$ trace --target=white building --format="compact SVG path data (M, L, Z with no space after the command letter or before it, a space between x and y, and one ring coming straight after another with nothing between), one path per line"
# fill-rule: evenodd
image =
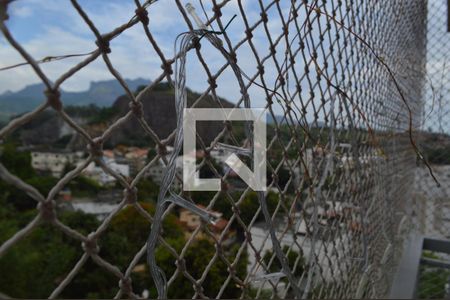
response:
M415 172L415 178L413 200L412 210L414 218L413 222L423 234L432 237L450 239L450 185L445 184L450 176L450 165L433 165L432 167L435 175L442 185L439 188L436 183L429 173L428 168L417 168Z
M104 203L96 201L72 201L71 203L70 201L71 208L74 210L81 211L87 214L91 214L95 215L98 220L104 220L112 211L116 209L119 205L118 203Z
M146 173L146 176L151 178L155 183L160 184L161 184L163 176L164 173L166 169L166 165L163 160L164 159L160 158L151 166L149 168ZM182 178L183 174L183 156L178 156L176 160L176 175L180 178ZM176 189L181 189L182 185L182 182L176 176L173 184Z
M102 185L107 185L112 184L117 181L115 177L107 173L99 166L95 162L91 162L82 172L83 175L96 181ZM114 159L106 158L108 157L103 157L103 160L109 169L110 169L114 172L119 174L125 177L130 177L130 169L129 165L117 163Z
M36 171L45 172L49 172L55 177L59 177L62 175L66 165L71 164L77 164L81 160L83 156L83 152L69 152L61 150L49 150L45 151L31 151L31 162L32 166Z

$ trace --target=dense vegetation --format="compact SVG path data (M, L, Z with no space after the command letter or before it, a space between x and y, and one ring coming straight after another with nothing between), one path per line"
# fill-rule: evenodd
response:
M32 233L11 248L0 260L0 290L10 296L24 298L46 298L57 287L79 260L83 252L81 242L66 235L50 224L41 223ZM120 211L112 220L109 226L98 241L100 256L124 272L135 255L145 243L151 224L147 218L130 206ZM27 195L1 180L0 183L0 245L11 237L26 225L37 215L36 202ZM80 271L59 297L70 298L112 298L117 292L118 278L101 268L89 258ZM58 179L50 176L38 175L31 167L30 153L17 151L14 144L8 143L3 145L0 160L11 172L34 186L45 196ZM205 269L213 257L216 250L214 242L210 239L203 238L193 241L184 256L185 264L191 276L197 279L201 277ZM101 224L93 215L58 209L57 214L61 222L85 235L95 230ZM218 259L212 266L203 284L206 296L215 297L229 275L228 266L222 259ZM168 214L163 224L164 239L179 254L186 243L185 230L180 224L175 214ZM147 289L152 297L156 297L156 292L143 257L131 274L134 291L140 293ZM154 202L159 188L150 180L143 180L138 185L138 198L145 201L139 204L150 214L154 214ZM193 296L192 284L183 274L179 274L168 293L170 298L189 298ZM157 262L170 277L175 271L175 257L165 248L158 246L156 254ZM73 189L95 194L101 189L96 183L86 178L80 177L67 185ZM234 266L237 276L242 279L246 277L247 255L245 250L241 255L238 263ZM230 282L222 296L226 298L236 298L242 293L241 288ZM222 249L224 256L230 263L235 260L239 244Z
M421 265L419 272L417 295L419 299L444 299L446 296L446 290L450 276L450 271L442 268L434 267L426 265ZM422 255L423 258L428 258L436 260L440 260L440 257L434 253L429 251L424 251Z

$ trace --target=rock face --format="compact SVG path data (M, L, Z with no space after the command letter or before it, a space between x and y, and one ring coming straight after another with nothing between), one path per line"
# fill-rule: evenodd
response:
M100 107L107 107L112 105L115 99L124 93L124 90L117 80L107 80L103 81L91 82L89 89L85 91L75 92L60 90L62 100L65 106L82 106L92 104L94 104ZM16 92L12 92L8 91L0 95L0 111L5 118L16 114L20 114L32 110L45 101L44 90L46 89L44 84L40 83L27 86L21 90ZM132 79L133 80L127 79L126 81L131 90L136 90L139 86L148 84L150 81L142 78Z
M144 118L152 129L160 139L166 138L176 129L175 93L173 89L165 88L147 92L142 99ZM143 139L150 139L150 137L146 134L137 120L133 119L132 121L125 124L122 127L112 138L114 144L120 143L127 138L132 140ZM197 122L197 132L207 146L215 138L224 127L223 122L219 121L206 121L204 122ZM195 107L198 108L220 108L218 107L230 108L235 105L223 99L219 99L220 103L214 100L212 97L208 96L199 101ZM129 100L126 96L122 96L117 99L113 106L123 115L129 110ZM188 106L191 107L193 103L197 100L200 95L190 91L188 93Z
M21 141L27 145L35 145L44 144L51 145L57 143L59 147L70 141L69 148L81 149L85 147L85 142L80 136L70 137L73 133L64 123L57 114L50 110L45 112L38 118L23 127L20 133ZM143 112L143 117L161 140L166 138L176 129L175 95L174 90L166 84L161 84L151 91L147 91L142 98ZM83 107L83 116L73 111L67 111L92 137L101 135L106 128L116 120L128 113L130 100L127 96L120 96L113 104L107 117L98 122L99 108ZM133 118L114 131L111 137L107 140L106 145L111 146L121 144L143 146L149 146L153 143L136 118ZM197 122L197 132L207 146L223 129L223 121ZM195 107L200 108L217 108L222 107L229 109L235 105L223 99L214 100L210 95L200 100ZM188 107L190 107L201 95L188 90Z
M60 137L60 132L63 124L63 122L53 111L47 110L42 113L20 128L18 132L23 145L37 145L54 144Z

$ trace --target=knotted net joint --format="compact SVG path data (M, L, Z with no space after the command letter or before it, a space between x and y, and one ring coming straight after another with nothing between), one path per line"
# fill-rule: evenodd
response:
M300 39L299 43L300 49L303 50L305 49L305 44L302 39L301 41Z
M58 90L52 89L48 89L44 92L47 98L47 101L50 106L57 111L61 111L63 106L61 101L60 98L60 93Z
M193 288L198 294L202 295L204 294L204 290L201 284L202 283L196 282L197 283L193 284Z
M266 12L264 11L260 13L261 19L264 23L267 23L268 21L268 16Z
M214 4L212 9L216 17L219 18L222 16L221 7L219 5L215 4Z
M247 89L241 89L240 92L243 98L246 99L244 98L249 98L249 93L248 95Z
M86 254L91 255L99 253L100 248L99 247L97 243L97 239L94 237L94 233L91 233L87 238L87 240L83 242L82 243L82 248L85 252Z
M304 106L301 110L304 115L308 114L307 113L307 110Z
M178 259L177 259L175 263L177 267L180 272L186 272L186 267L185 260L184 258L180 258Z
M156 148L157 154L162 157L167 155L168 151L167 152L167 148L165 144L159 143Z
M231 121L227 120L225 122L224 120L224 125L226 129L228 132L232 132L233 127Z
M8 16L7 11L8 5L10 1L8 0L0 0L0 20L1 22L5 21L9 19L9 14Z
M275 171L272 175L272 179L274 184L278 184L279 180L279 178L277 174L276 173Z
M132 293L132 281L130 277L125 277L119 281L119 287L124 294L129 295Z
M257 69L260 75L264 75L265 71L265 70L264 66L260 64L260 65L257 66Z
M127 204L133 204L137 202L137 191L138 191L136 187L130 187L132 188L128 188L124 189L124 196Z
M251 233L247 230L244 232L245 238L248 242L249 243L253 242L252 241L252 237ZM255 257L258 258L260 258L259 252L257 252L256 254L255 252Z
M230 59L232 63L236 64L237 62L237 55L235 51L230 51L229 56Z
M143 7L141 6L142 7L138 7L135 11L135 13L140 22L147 26L149 23L148 11Z
M246 32L245 33L247 37L248 40L249 38L249 40L253 38L253 34L251 30L252 29L248 29L244 31Z
M144 114L143 106L141 102L135 101L131 101L129 104L130 108L135 116L138 118L142 118Z
M208 83L209 85L213 90L217 88L218 86L216 82L216 79L211 77L211 78L208 79Z
M56 219L55 206L55 201L51 200L53 201L49 201L39 202L37 206L37 207L43 220L50 222L54 221Z
M276 52L276 48L275 45L271 45L270 48L270 53L273 55L275 55L277 51Z
M197 37L193 37L191 42L191 46L195 49L198 50L202 49L201 48L200 38Z
M260 252L258 251L254 253L255 259L257 261L261 261L262 258Z
M106 54L111 53L110 44L106 37L103 36L97 40L96 43L96 44L99 48L102 53Z
M92 143L88 144L87 150L89 151L94 158L101 158L103 155L103 142L101 138L95 138Z
M293 56L289 58L290 63L291 65L295 65L296 63L296 61L294 57Z
M161 67L164 71L165 73L170 75L174 73L173 72L172 66L169 62L165 61L164 61L161 66Z
M207 161L211 162L212 158L211 159L211 155L210 151L212 150L205 149L204 151L204 155L203 156Z
M237 273L235 268L232 266L231 266L227 268L228 274L229 272L229 275L233 277L237 275L235 274Z
M223 191L225 191L229 190L229 185L225 180L221 179L220 182L222 192Z
M223 251L223 250L219 242L216 242L215 244L215 248L217 253L219 256L224 254Z
M286 107L286 113L287 117L286 115L287 119L288 119L288 114L293 111L292 106L289 104L287 104Z

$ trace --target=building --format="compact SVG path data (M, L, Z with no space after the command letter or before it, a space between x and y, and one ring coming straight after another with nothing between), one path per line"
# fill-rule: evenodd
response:
M107 173L99 166L95 162L91 162L82 172L83 175L89 178L94 180L102 185L109 185L115 183L117 179L113 176ZM103 156L103 160L109 169L110 169L114 172L119 174L125 177L130 177L130 167L126 164L122 164L118 163L113 159Z
M156 162L151 165L146 172L145 176L151 178L155 183L160 184L161 184L164 173L167 168L162 158L159 158ZM179 155L176 159L176 175L173 184L173 188L177 189L175 190L180 190L182 187L183 167L183 157ZM176 177L178 176L179 178Z
M415 171L415 181L414 185L416 188L413 197L413 205L408 208L413 209L414 223L422 233L428 236L437 238L450 239L450 186L445 184L438 187L429 173L428 169L424 168L417 168ZM440 182L444 182L450 178L450 165L433 165L433 171Z
M198 227L202 224L200 216L196 214L189 210L183 208L180 212L179 217L180 223L185 226L188 232L186 233L189 235ZM228 221L221 216L223 216L221 212L213 211L208 211L211 216L213 217L214 221L212 224L209 224L209 228L216 238L219 238L225 228L228 224ZM201 238L208 237L203 232L197 234L196 238ZM203 210L206 210L206 207L202 205L196 205Z
M145 167L147 160L148 153L148 149L144 149L135 147L131 147L127 150L129 151L123 155L127 163L130 167L130 173L133 177L135 175L141 170Z
M138 172L144 168L147 162L148 151L150 150L136 147L128 147L123 145L121 145L112 150L103 150L103 156L108 159L114 160L117 164L125 164L129 166L129 174L134 177Z
M31 152L31 164L34 169L39 172L46 172L50 173L53 177L61 177L67 165L74 165L81 161L83 157L83 152L71 152L64 150L35 150Z

